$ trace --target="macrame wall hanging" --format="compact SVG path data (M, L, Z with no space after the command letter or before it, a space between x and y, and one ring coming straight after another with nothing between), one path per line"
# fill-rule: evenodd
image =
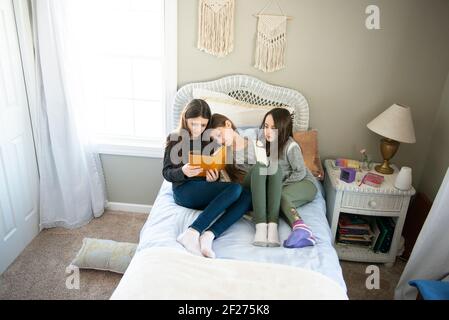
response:
M199 20L198 43L197 47L201 50L218 57L223 57L232 52L234 44L234 18L235 0L199 0Z
M256 43L255 62L255 68L262 70L264 72L273 72L281 69L285 67L286 32L287 30L287 21L293 18L285 16L277 0L271 0L256 16L258 20ZM281 13L281 14L273 15L275 14L264 14L264 11L275 1Z

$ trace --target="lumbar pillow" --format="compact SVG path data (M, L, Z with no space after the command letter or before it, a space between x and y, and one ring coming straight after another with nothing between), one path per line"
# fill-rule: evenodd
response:
M321 161L319 154L318 141L318 131L313 129L308 131L299 131L294 133L294 138L301 148L305 164L315 177L319 180L324 180L324 170L322 166Z
M71 264L82 269L91 269L114 272L123 274L126 270L135 253L138 244L130 243L118 242L110 240L95 239L89 238L84 238L82 247Z

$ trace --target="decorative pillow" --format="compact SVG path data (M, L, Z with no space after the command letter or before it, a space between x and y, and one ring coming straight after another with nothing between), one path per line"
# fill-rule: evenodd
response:
M130 243L118 242L110 240L95 239L89 238L84 238L82 246L76 257L72 262L72 265L76 266L81 269L93 269L105 271L109 271L123 274L126 270L135 253L138 244Z
M261 124L264 117L267 112L275 107L269 106L264 106L247 103L233 98L224 93L216 92L204 89L197 88L193 90L193 97L196 99L200 99L204 100L209 104L212 113L217 113L222 114L229 118L238 127L259 127ZM287 107L286 109L292 113L294 112L294 108Z
M310 130L308 131L299 131L294 133L294 139L301 147L304 159L306 165L315 177L319 180L324 180L324 171L321 162L318 150L318 140L317 138L318 134L317 130Z

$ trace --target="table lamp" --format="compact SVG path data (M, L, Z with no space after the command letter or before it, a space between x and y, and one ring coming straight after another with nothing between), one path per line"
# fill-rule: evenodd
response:
M413 122L410 108L402 105L394 104L366 125L370 130L384 137L381 139L380 148L383 159L383 163L375 167L376 171L383 174L392 174L395 170L389 166L389 162L396 153L399 147L400 143L415 143L416 141Z

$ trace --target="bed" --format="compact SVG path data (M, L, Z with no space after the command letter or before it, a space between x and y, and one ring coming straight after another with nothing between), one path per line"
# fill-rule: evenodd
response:
M137 252L111 299L168 299L203 298L204 291L191 289L189 293L182 289L186 283L194 283L200 288L202 281L206 283L218 279L224 282L223 286L227 287L233 284L235 289L232 295L229 290L209 293L206 297L211 299L244 298L251 299L255 298L268 299L289 297L293 299L346 299L346 287L337 255L332 245L330 229L326 217L326 207L323 189L318 181L319 191L314 200L301 208L302 218L309 224L317 239L316 246L298 249L276 248L265 248L253 246L254 224L247 219L243 218L226 231L222 236L214 241L213 247L217 256L217 261L187 254L182 246L176 241L176 237L189 226L201 212L176 205L173 199L171 183L164 181L157 196L150 215L141 232ZM173 126L177 123L183 106L192 99L192 89L197 88L204 88L224 93L242 101L273 106L285 106L294 107L297 113L294 122L295 131L308 129L309 114L307 101L302 94L294 90L270 85L249 76L236 75L209 82L189 84L179 90L176 97L173 115ZM278 285L271 286L271 295L262 294L263 288L256 286L258 277L267 279L266 272L271 273L270 280ZM279 225L280 240L286 239L291 229L282 219ZM251 269L252 281L242 282L242 271ZM171 284L161 291L160 281ZM195 279L191 278L194 271L203 270ZM156 292L149 288L159 288Z

